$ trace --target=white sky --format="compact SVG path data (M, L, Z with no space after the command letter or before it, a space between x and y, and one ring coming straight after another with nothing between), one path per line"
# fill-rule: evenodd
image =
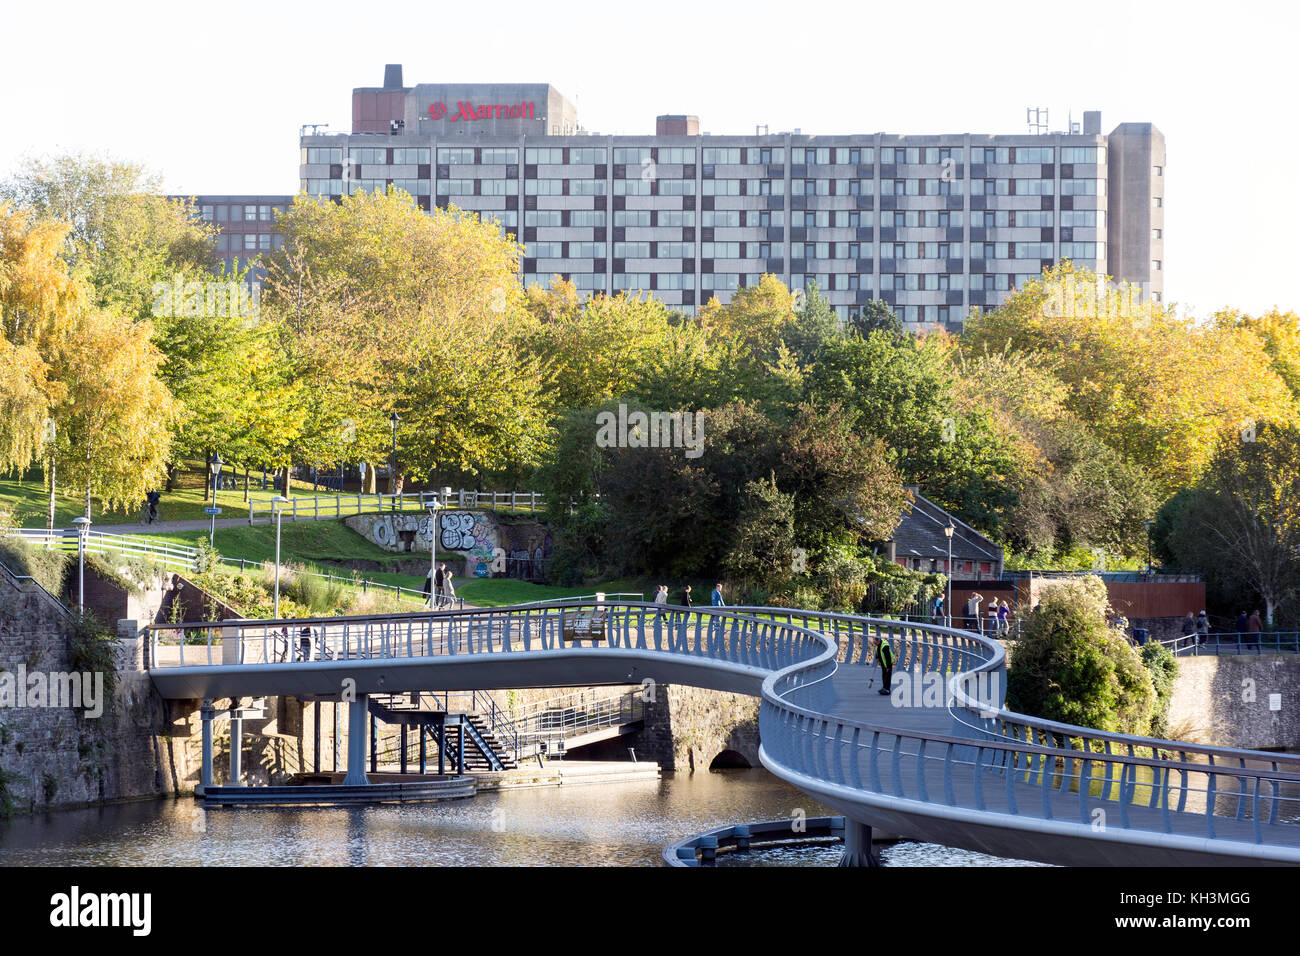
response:
M752 133L756 124L808 133L1023 133L1028 106L1049 107L1052 129L1064 128L1068 113L1100 108L1104 133L1125 121L1151 121L1166 135L1166 297L1201 316L1229 303L1244 310L1300 309L1293 278L1295 239L1289 224L1300 221L1295 113L1297 7L1284 3L1102 2L1062 5L1033 2L744 2L532 2L496 0L479 8L388 0L373 2L88 3L8 3L0 9L0 177L25 154L87 149L141 161L164 176L169 191L188 193L294 193L297 188L297 134L304 122L349 130L351 88L381 85L385 63L403 63L405 82L549 82L576 103L583 127L603 133L652 133L657 113L697 113L706 132Z

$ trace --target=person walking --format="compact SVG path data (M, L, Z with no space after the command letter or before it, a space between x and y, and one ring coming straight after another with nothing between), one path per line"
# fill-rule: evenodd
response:
M1262 620L1260 610L1254 610L1247 621L1246 632L1252 635L1259 635L1262 631Z
M877 693L881 695L889 695L892 687L892 671L895 660L892 648L886 636L881 636L875 639L875 646L873 650L873 659L880 665L882 685Z
M997 609L997 632L999 636L1008 637L1010 630L1010 609L1007 600L1003 599L998 602Z
M714 607L727 607L722 594L722 582L717 582L710 595L710 604Z
M1207 643L1210 629L1210 627L1207 614L1205 610L1201 610L1196 618L1197 644Z
M984 599L982 595L978 593L974 593L968 600L966 604L966 626L968 630L974 631L978 632L980 625L980 605Z
M932 620L937 623L942 623L944 614L944 597L941 592L934 600L932 607Z
M1181 627L1181 637L1185 640L1190 639L1192 643L1195 643L1196 625L1193 613L1189 611L1182 622Z
M156 489L148 492L146 498L148 513L148 523L151 524L158 520L158 508L161 495Z
M440 562L435 573L434 581L435 607L440 607L444 604L445 596L446 568L445 563Z
M660 585L657 590L652 602L659 607L659 616L663 618L668 600L668 587L665 585Z
M688 609L693 608L692 593L692 587L688 584L683 587L680 605Z
M433 576L434 572L430 572L426 577L421 589L421 592L424 597L425 603L432 608L435 593Z
M452 606L456 599L455 589L453 581L453 576L451 571L444 568L443 575L443 586L445 602L448 607Z

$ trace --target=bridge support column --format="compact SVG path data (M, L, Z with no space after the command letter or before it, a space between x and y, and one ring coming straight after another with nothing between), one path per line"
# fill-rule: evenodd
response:
M231 726L230 737L230 768L228 786L240 786L242 775L242 718L240 714L240 698L232 698L230 710L230 722Z
M215 708L210 698L204 698L200 707L202 748L201 765L201 779L200 784L196 791L196 796L204 794L213 786L213 776L212 772L213 758L212 722L215 716Z
M845 846L839 865L841 867L878 867L882 865L872 849L872 827L845 817Z
M348 771L342 785L368 785L370 782L365 772L365 763L368 736L367 727L368 695L361 694L349 703Z

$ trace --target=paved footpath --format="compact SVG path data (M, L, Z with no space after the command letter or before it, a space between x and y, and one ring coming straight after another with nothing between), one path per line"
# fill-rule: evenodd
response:
M144 534L163 534L171 532L202 530L209 530L212 525L211 518L173 521L157 521L151 524L140 523L124 524L92 524L91 530L109 534L127 535ZM216 528L235 527L249 527L248 518L217 518ZM75 526L70 525L65 528L56 528L55 532L64 531L70 534L76 534Z

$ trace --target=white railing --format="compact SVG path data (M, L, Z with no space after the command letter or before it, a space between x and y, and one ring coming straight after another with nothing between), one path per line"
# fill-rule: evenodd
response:
M545 496L536 492L484 492L462 489L445 496L435 490L406 494L362 493L289 497L289 502L281 506L281 514L288 520L318 520L381 512L426 512L434 502L441 508L486 509L497 511L538 513L545 508ZM251 499L249 503L249 524L259 519L271 520L274 516L274 505L270 499Z

